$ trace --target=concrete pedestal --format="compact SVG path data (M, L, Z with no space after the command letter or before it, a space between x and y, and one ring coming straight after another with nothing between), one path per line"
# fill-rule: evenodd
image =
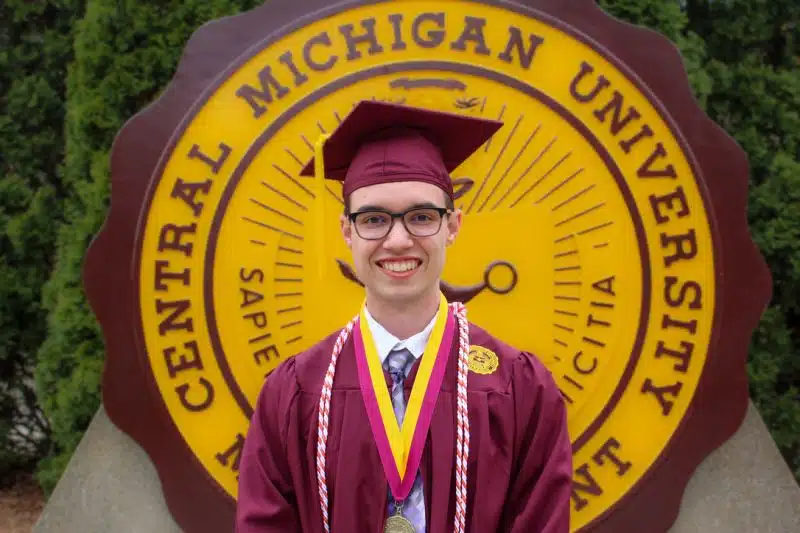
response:
M101 407L45 508L33 533L179 533L180 529L171 517L165 505L156 471L141 448L113 425ZM685 491L679 518L669 533L800 533L800 488L779 453L756 409L751 403L746 419L736 435L702 463Z

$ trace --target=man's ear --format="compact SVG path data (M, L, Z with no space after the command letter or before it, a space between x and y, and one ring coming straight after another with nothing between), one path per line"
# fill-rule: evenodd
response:
M462 222L462 212L460 209L456 208L449 216L447 220L448 233L447 242L448 246L453 244L460 230Z
M352 227L349 220L345 215L341 215L340 218L341 231L346 244L350 249L352 244Z

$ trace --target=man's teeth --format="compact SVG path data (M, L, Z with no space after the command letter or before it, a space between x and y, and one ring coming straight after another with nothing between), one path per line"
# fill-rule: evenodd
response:
M417 262L412 260L410 261L392 261L382 262L382 267L388 270L395 272L405 272L411 270L417 266Z

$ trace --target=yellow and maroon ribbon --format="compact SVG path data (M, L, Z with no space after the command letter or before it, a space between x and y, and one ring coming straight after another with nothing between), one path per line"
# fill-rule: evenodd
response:
M408 403L402 427L398 424L373 338L365 317L365 307L361 312L356 325L353 329L353 338L361 393L378 450L393 496L398 500L404 500L411 490L421 459L422 453L452 346L455 323L453 312L442 294L439 311L426 348L423 354Z

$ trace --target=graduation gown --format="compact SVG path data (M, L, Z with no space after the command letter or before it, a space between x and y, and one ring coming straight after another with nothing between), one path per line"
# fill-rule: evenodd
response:
M500 364L493 374L468 373L469 439L467 533L568 533L572 469L571 445L567 431L565 406L550 373L537 358L497 340L478 327L470 323L470 344L483 346L496 353ZM323 379L338 331L308 350L283 362L267 379L259 395L240 462L236 533L323 533L316 469L318 407ZM327 482L331 533L382 533L387 513L388 485L362 400L351 336L340 355L333 385L327 454ZM420 465L424 485L427 532L452 533L455 513L456 385L458 342L455 338L434 412ZM420 362L415 363L404 385L408 399ZM387 388L392 384L389 375L385 374Z

